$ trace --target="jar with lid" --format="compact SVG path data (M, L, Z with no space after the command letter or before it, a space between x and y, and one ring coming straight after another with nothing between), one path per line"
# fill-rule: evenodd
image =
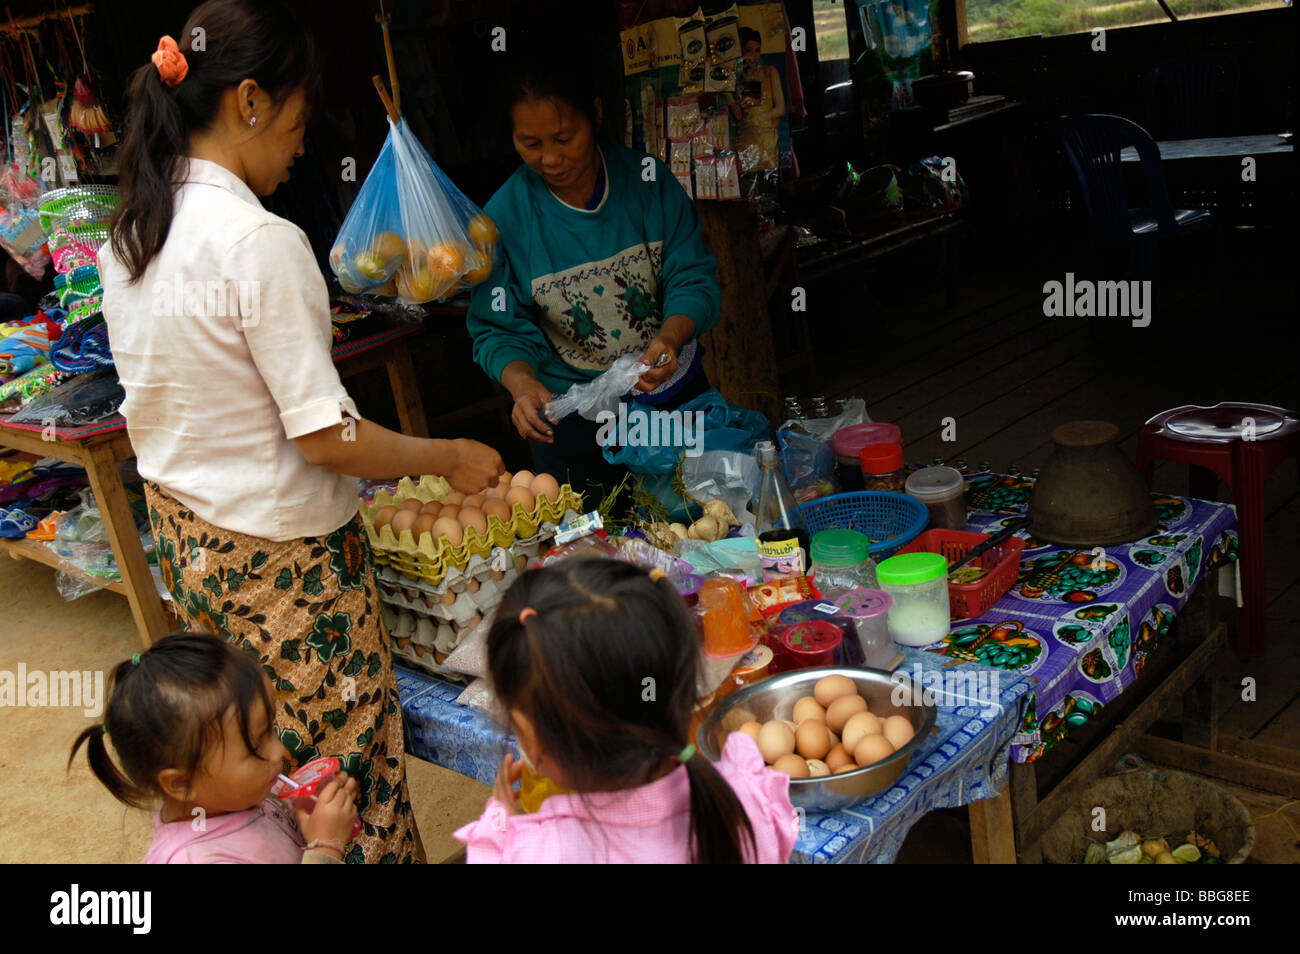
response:
M892 596L879 589L861 588L844 595L836 602L840 613L853 621L856 636L864 658L863 665L870 667L883 667L893 651L888 635L887 614L892 605Z
M907 494L921 501L929 511L929 528L960 530L965 527L967 520L965 501L965 483L960 472L950 466L921 468L906 479L905 488Z
M837 458L841 486L845 492L862 491L863 485L860 458L861 450L868 445L883 442L900 444L901 430L896 424L868 422L861 424L847 426L836 431L832 438L832 446Z
M950 607L947 574L947 559L939 553L914 552L894 556L882 561L878 568L879 587L893 599L885 616L889 637L900 645L918 647L932 645L949 634Z
M859 458L864 489L870 491L886 491L903 493L905 486L905 464L901 444L885 442L867 445L860 451Z
M856 531L844 529L828 529L820 532L812 537L811 550L812 565L817 586L828 599L858 587L876 587L876 567L869 554L870 542L865 535Z

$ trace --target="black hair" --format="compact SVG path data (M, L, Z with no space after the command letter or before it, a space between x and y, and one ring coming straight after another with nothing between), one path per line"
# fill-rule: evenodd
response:
M596 139L601 139L609 127L608 116L597 117L595 102L600 93L595 65L589 48L584 49L570 37L556 32L555 28L544 28L523 38L517 52L512 52L501 80L499 98L508 124L513 106L524 100L537 99L563 102L587 118L591 122ZM610 105L607 101L603 106L607 114Z
M268 723L274 720L274 702L266 687L265 671L254 656L211 634L183 632L163 637L148 650L117 665L110 677L110 695L103 722L79 733L69 755L69 766L84 743L92 772L118 800L136 807L147 807L162 794L156 778L166 768L180 769L191 777L198 772L205 754L213 745L227 742L222 735L224 716L233 706L243 743L251 753L258 749L250 728L257 706L265 707ZM106 732L122 768L113 761L105 743Z
M193 9L177 41L188 65L188 74L175 86L166 85L152 61L133 72L128 83L129 107L119 165L122 200L112 220L112 249L127 268L132 282L138 281L167 238L173 212L177 164L187 154L191 134L212 127L225 92L250 78L270 96L278 112L292 93L302 90L311 104L319 97L320 83L316 45L308 29L281 3L261 0L209 0ZM263 132L275 116L265 117Z
M751 41L759 43L761 51L762 38L760 33L756 30L750 27L741 27L739 30L739 36L742 52L745 45Z
M621 561L587 557L524 573L504 595L487 638L488 668L493 690L507 712L515 708L528 716L544 752L562 766L567 779L581 794L629 788L649 783L688 744L692 714L698 700L700 640L694 617L666 578L655 581L642 569ZM697 753L685 761L690 783L691 857L696 863L737 863L755 858L753 828L735 792L708 759ZM527 607L533 610L521 623L520 615Z

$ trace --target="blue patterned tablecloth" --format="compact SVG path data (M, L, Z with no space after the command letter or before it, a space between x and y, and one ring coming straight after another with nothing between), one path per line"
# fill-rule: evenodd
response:
M1158 493L1152 494L1160 529L1137 541L1104 548L1064 548L1044 543L1021 531L1018 535L1025 541L1018 582L982 616L953 623L949 635L928 650L934 653L995 666L1033 678L1036 695L1014 740L1010 756L1017 762L1035 761L1135 682L1149 656L1193 593L1216 569L1237 559L1237 516L1227 504ZM967 529L991 534L1026 511L1034 480L1018 476L983 474L969 480L967 502L972 508Z
M955 807L995 795L1009 771L1008 747L1032 691L1032 682L1017 674L940 657L920 650L908 650L900 670L918 680L924 689L931 691L938 708L936 729L917 751L895 786L843 812L806 814L792 860L798 862L892 862L912 825L925 813L938 808ZM510 740L499 726L478 710L457 705L454 701L464 688L439 677L398 667L396 671L403 707L406 752L491 785Z

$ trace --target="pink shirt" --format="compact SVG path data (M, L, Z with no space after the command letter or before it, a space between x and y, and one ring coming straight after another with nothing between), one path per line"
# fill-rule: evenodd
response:
M150 849L143 860L144 864L302 864L305 842L287 807L276 800L265 799L256 807L245 811L208 817L202 821L202 831L195 831L197 817L168 823L161 820L161 812L154 820L154 838Z
M588 794L584 799L577 795L554 795L547 799L536 813L509 815L502 803L490 797L482 817L453 834L467 846L467 863L689 863L690 791L686 766L646 785L621 792ZM739 732L730 735L716 768L737 795L753 827L758 863L786 863L796 841L798 822L788 794L789 776L766 769L755 741Z

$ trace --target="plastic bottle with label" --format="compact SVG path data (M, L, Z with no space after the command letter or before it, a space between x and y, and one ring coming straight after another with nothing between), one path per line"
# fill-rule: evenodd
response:
M762 474L756 515L758 536L757 543L766 579L805 575L809 567L810 538L804 522L798 512L793 495L778 467L775 446L768 440L755 445Z

